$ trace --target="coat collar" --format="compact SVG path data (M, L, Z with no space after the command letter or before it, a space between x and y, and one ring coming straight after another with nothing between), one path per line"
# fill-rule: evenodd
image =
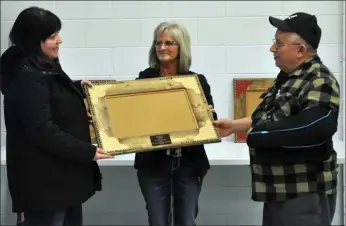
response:
M292 73L288 74L288 77L295 76L300 76L313 65L317 63L317 64L321 64L322 63L320 57L317 55L314 56L308 60L304 62L295 69Z
M83 100L84 98L82 94L77 88L74 84L70 77L64 72L60 64L58 62L57 64L54 68L52 67L43 67L34 59L28 59L23 62L23 66L27 66L35 68L37 71L42 73L43 75L55 77L64 81L64 84L68 86Z

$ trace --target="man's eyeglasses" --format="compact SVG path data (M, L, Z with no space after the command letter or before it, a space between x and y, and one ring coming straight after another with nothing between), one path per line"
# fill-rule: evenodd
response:
M178 43L174 41L163 41L165 42L161 41L154 41L154 45L157 47L161 47L163 44L167 47L169 47L177 45Z
M276 39L272 39L273 43L273 45L274 45L276 49L280 48L284 46L293 45L303 45L306 43L277 43L277 40Z

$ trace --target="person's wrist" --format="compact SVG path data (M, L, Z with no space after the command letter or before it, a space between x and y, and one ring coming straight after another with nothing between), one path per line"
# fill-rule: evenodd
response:
M232 128L233 130L234 126L234 120L230 120L229 123L229 128Z

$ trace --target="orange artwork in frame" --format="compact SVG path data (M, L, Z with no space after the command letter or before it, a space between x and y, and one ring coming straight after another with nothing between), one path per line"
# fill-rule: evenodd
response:
M233 80L234 100L234 119L238 119L247 117L251 116L253 112L260 103L261 101L260 96L267 90L270 85L274 82L275 78L239 78ZM242 143L246 142L247 132L241 133L235 133L235 138L234 143Z

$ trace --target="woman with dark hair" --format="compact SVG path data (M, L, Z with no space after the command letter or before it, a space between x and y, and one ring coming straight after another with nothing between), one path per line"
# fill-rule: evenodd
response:
M59 63L58 56L59 46L62 42L59 33L61 26L61 22L59 18L49 11L36 7L30 7L20 13L13 26L9 35L12 45L3 54L0 59L1 73L1 91L4 95L4 101L5 123L7 132L6 147L8 184L12 200L12 210L20 216L24 212L24 225L75 225L82 225L82 204L94 195L96 191L101 190L101 174L96 160L104 158L111 158L111 156L103 154L102 150L91 144L87 112L83 101L84 97L82 85L90 85L90 81L81 81L73 82L64 72Z

